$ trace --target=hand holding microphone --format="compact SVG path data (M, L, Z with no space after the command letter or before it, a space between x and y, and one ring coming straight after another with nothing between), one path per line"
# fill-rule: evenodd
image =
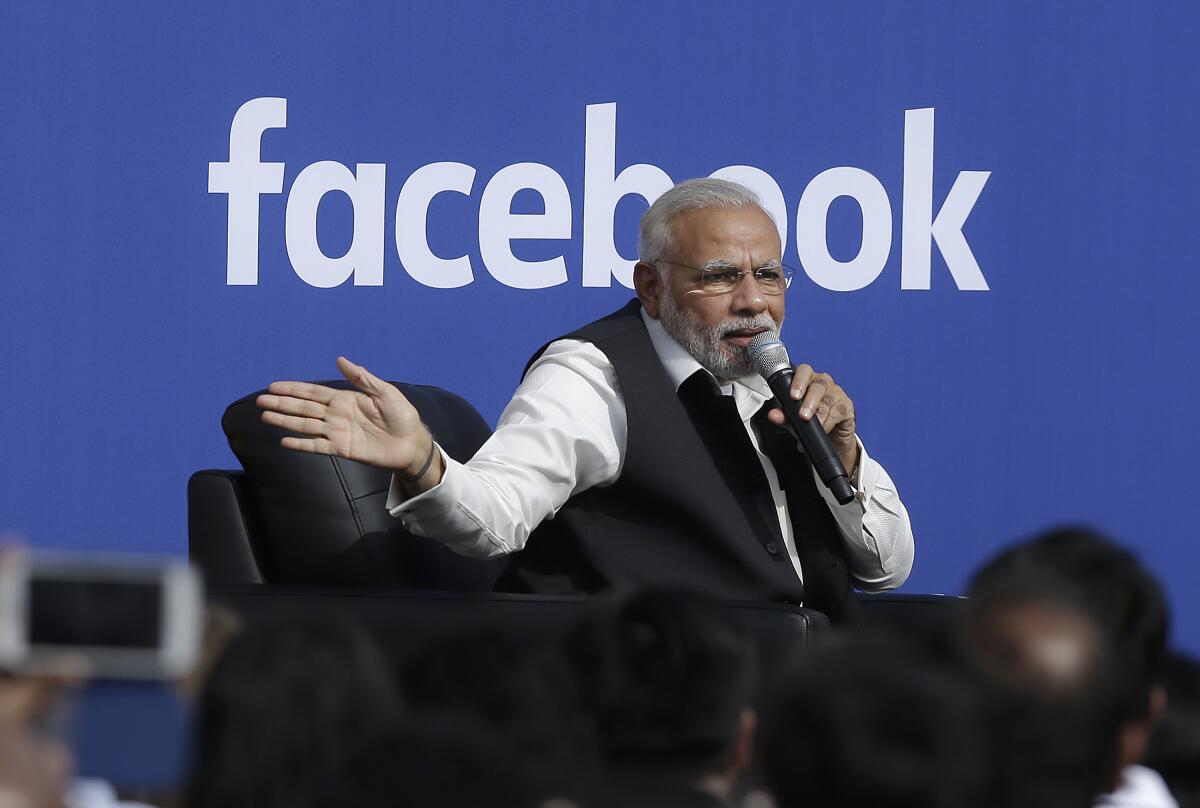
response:
M793 384L797 377L784 346L774 331L757 334L747 345L747 355L778 401L787 424L791 426L822 481L840 504L847 504L855 498L846 469L847 461L852 467L858 450L854 435L854 418L853 403L827 374L811 374L811 369L801 365L810 375L803 400L796 400L792 394L793 388L802 389L805 379L799 379L800 384ZM843 453L836 452L823 423L837 431L837 438ZM801 409L809 411L808 419L801 415Z

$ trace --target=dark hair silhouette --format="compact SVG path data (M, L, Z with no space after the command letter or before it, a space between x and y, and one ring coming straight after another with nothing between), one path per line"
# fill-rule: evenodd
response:
M1004 808L1089 808L1111 782L1117 770L1120 731L1125 716L1126 690L1121 687L1110 643L1091 615L1059 591L1054 578L1020 578L976 595L963 610L960 631L964 662L985 695L984 723L990 740L991 782L987 792Z
M1007 794L1006 804L1028 806L1089 806L1098 794L1115 785L1124 756L1123 726L1150 717L1152 690L1160 674L1168 628L1168 613L1160 586L1131 553L1106 537L1087 528L1070 527L1051 530L1002 552L977 571L969 590L970 600L963 611L959 634L965 660L989 690L997 767L994 791Z
M263 624L247 629L231 642L202 688L196 711L191 765L183 801L187 808L299 808L313 804L317 788L340 766L345 755L362 736L382 731L398 718L398 700L388 671L370 638L354 624L308 617L294 621Z
M1149 708L1150 692L1161 672L1169 626L1167 604L1157 581L1130 552L1102 534L1084 527L1066 527L1052 530L1002 552L977 572L969 590L973 599L1023 581L1041 582L1091 615L1109 639L1125 692L1124 709L1128 720L1143 717Z
M628 595L586 620L568 643L568 652L578 677L580 697L594 727L598 748L609 770L642 771L660 777L684 780L720 771L727 765L737 740L743 711L752 705L755 665L752 650L710 602L694 594L668 590L647 590Z
M872 636L844 635L808 649L791 668L783 671L763 711L758 742L758 760L765 781L780 807L833 806L840 808L955 808L986 805L984 791L985 744L979 729L976 697L966 682L895 641Z
M456 713L468 728L473 720L502 739L511 767L521 769L524 778L546 796L560 795L575 776L588 736L581 731L573 681L562 657L551 649L531 648L509 632L493 626L484 626L426 643L402 668L401 681L405 703L417 721L427 714L443 723Z

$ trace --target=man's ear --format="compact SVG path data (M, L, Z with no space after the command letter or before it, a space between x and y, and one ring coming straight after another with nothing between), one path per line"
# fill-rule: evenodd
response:
M637 295L643 307L650 316L657 319L659 315L659 308L661 296L668 293L664 282L657 269L650 264L640 261L634 266L633 275L634 287Z

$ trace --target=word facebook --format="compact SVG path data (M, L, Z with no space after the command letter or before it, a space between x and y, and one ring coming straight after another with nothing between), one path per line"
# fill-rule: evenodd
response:
M383 285L385 237L385 163L358 163L353 171L340 162L322 161L306 166L293 180L286 202L285 237L287 252L296 275L314 287L333 288L352 278L356 286ZM807 184L794 210L797 253L805 273L819 286L836 291L855 291L878 279L892 250L893 213L888 194L877 178L861 168L842 166L822 171ZM962 230L991 172L961 170L935 217L933 210L934 108L906 110L904 127L900 289L930 290L932 244L936 243L958 290L988 290L988 285ZM487 272L502 284L521 289L549 288L569 281L563 256L540 261L524 261L513 255L512 242L519 239L570 240L573 234L571 193L560 174L545 164L526 162L505 166L492 176L481 192L478 220L479 253ZM622 257L613 243L614 212L621 198L635 194L650 203L674 184L670 176L654 165L635 163L616 173L616 103L586 107L582 240L582 284L586 287L610 287L612 278L631 289L633 262ZM208 192L228 195L227 285L258 284L259 196L283 193L285 163L260 161L261 138L267 129L286 128L287 98L261 97L245 102L235 114L230 129L228 162L209 163ZM473 282L476 271L469 256L437 256L427 243L426 226L431 200L442 193L473 194L477 169L459 162L436 162L419 167L404 182L395 205L394 243L403 268L421 285L455 289ZM340 191L349 198L353 212L353 231L349 248L342 256L324 254L317 239L317 212L323 196ZM832 257L826 237L829 206L840 197L850 197L861 209L862 236L858 254L845 262ZM767 172L749 165L730 165L710 175L737 181L756 191L775 220L784 248L787 243L789 210L780 187ZM545 207L541 214L512 213L514 196L528 189L540 195Z

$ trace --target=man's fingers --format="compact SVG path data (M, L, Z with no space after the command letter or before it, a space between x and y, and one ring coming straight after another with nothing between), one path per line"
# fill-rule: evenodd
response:
M820 397L815 406L814 413L827 432L836 424L835 413L844 413L846 409L845 404L848 400L843 390L830 379L825 388L824 394Z
M808 419L817 413L823 399L829 395L834 386L831 378L826 374L813 374L800 405L800 413L803 418Z
M793 398L799 398L798 411L801 418L807 420L815 416L828 434L839 424L853 418L853 405L843 389L827 373L814 373L809 365L801 365L796 368L791 390Z
M332 399L336 391L331 388L306 382L290 381L277 381L271 383L267 389L270 394L314 401L320 404L328 404Z
M313 418L308 418L283 414L266 409L262 414L262 422L293 432L306 435L320 436L325 434L327 426L325 421Z
M288 436L281 439L281 446L286 449L326 455L334 455L338 454L328 439L320 438L300 438Z
M790 393L793 400L798 400L804 395L805 391L814 375L812 367L807 364L801 364L795 368L792 383L790 389Z
M325 416L326 405L311 400L270 394L259 395L256 401L257 406L263 409L285 414L301 416L311 418L321 418Z
M818 409L817 414L823 427L827 433L832 432L834 428L848 420L852 421L854 416L853 407L848 398L844 397L837 399L831 395L824 398Z
M342 355L337 358L337 367L344 377L362 391L375 396L381 393L386 383L371 373L363 366L355 364Z

